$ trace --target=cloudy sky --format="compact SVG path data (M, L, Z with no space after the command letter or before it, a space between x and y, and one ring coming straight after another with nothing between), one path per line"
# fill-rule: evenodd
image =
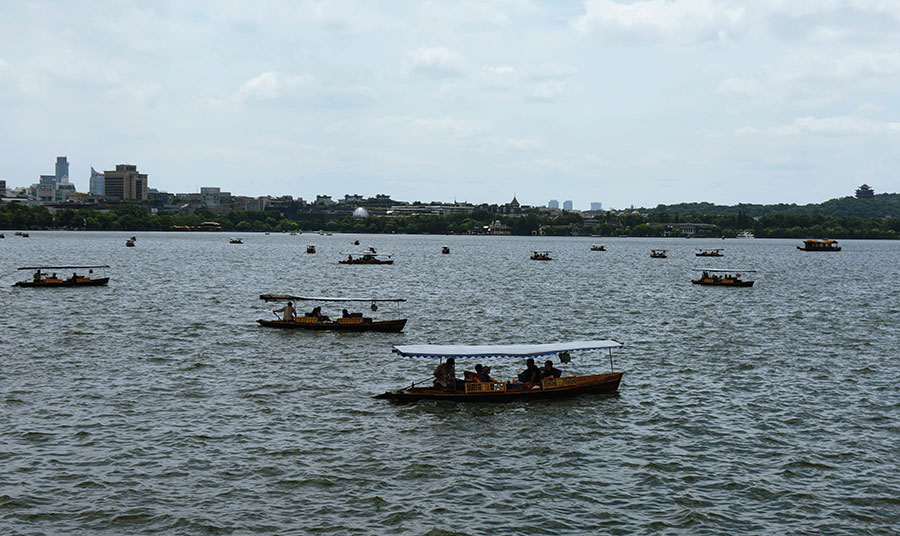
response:
M573 200L577 209L597 201L614 208L694 201L733 203L819 202L849 194L864 181L880 192L900 192L900 1L870 0L587 0L580 2L530 0L388 1L70 1L64 0L0 3L0 177L11 186L27 186L53 170L56 155L68 155L71 181L87 191L90 165L100 170L130 162L149 175L150 187L171 192L197 192L201 186L218 186L237 195L291 195L298 197L390 194L396 199L503 203L515 196L524 204L545 205L549 199Z

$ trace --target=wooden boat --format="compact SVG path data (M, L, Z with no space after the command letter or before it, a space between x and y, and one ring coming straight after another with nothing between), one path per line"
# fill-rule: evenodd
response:
M651 250L650 257L653 258L667 258L666 250L662 249L653 249L655 250Z
M450 253L450 249L449 246L443 246L441 252L443 254L448 254Z
M0 239L4 239L5 237L6 236L2 233L0 233Z
M721 253L721 249L712 249L710 250L701 250L696 253L695 252L695 256L702 257L720 257L725 256Z
M316 252L316 247L313 245L308 245L306 248L306 253L309 254L315 254Z
M548 261L553 260L550 255L550 251L534 251L530 258L531 260Z
M354 253L348 253L347 258L337 261L341 264L393 264L394 261L391 254L378 254L373 251L366 251L368 252Z
M606 249L604 245L592 245L591 247L591 251L606 251Z
M375 320L370 317L365 317L360 313L349 313L345 308L341 317L332 320L326 315L321 314L321 307L315 307L313 311L304 315L296 315L292 318L277 318L277 313L273 312L278 320L270 320L260 319L256 321L262 326L276 328L360 332L371 331L400 333L408 320L404 318L389 320ZM378 310L377 303L382 302L392 302L398 304L406 300L401 298L350 298L328 297L307 297L287 295L264 294L259 297L266 302L290 302L313 301L318 302L371 303L370 308L373 312Z
M754 281L745 280L741 279L741 273L755 273L755 270L717 269L703 269L700 278L692 281L693 284L713 286L740 287L753 287Z
M125 245L127 247L135 247L135 241L132 239L127 239Z
M50 288L84 286L103 286L108 284L109 276L100 277L94 272L108 269L109 265L91 265L89 266L50 266L22 267L17 270L30 270L34 272L32 279L17 282L12 286L43 288ZM72 275L65 279L58 277L56 273L69 270L73 270ZM87 275L79 275L77 270L87 270Z
M564 398L586 394L611 394L617 391L624 373L612 371L607 373L561 377L545 377L540 384L531 385L514 382L492 381L487 382L473 381L457 382L457 388L452 391L433 386L417 387L414 383L409 387L385 392L373 398L402 402L413 402L423 400L443 400L457 402L506 402ZM432 357L461 359L499 357L532 358L559 355L561 360L571 352L591 350L609 350L611 370L613 366L611 350L624 345L614 340L594 340L552 344L473 346L447 345L408 345L394 346L393 351L403 357Z
M241 238L231 238L229 242L229 243L234 244L241 244L243 243Z
M797 249L807 251L841 251L841 247L837 245L837 240L804 240L804 246L797 246Z

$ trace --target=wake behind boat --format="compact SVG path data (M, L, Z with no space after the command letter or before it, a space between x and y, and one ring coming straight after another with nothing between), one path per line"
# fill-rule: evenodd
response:
M612 340L590 340L548 344L502 345L402 345L393 347L393 351L404 357L438 357L446 360L435 371L434 385L418 388L414 382L410 387L385 392L373 398L402 402L413 402L421 400L445 400L457 402L506 402L539 399L558 399L584 394L611 394L617 391L624 372L613 372L612 349L622 347L622 343ZM570 358L569 351L609 350L611 372L587 375L562 376L560 371L554 368L537 370L553 370L556 374L545 374L540 379L519 377L511 381L498 381L488 377L480 379L476 376L465 380L455 379L455 360L469 358L490 358L497 357L532 358L558 355L561 363L567 363ZM453 379L440 385L439 370ZM530 362L529 367L537 366Z
M110 267L107 265L90 265L86 266L49 266L21 267L17 270L30 270L34 272L30 280L16 282L13 286L26 287L49 288L84 286L103 286L108 284L109 278L102 273ZM67 273L71 270L71 276L57 276L58 273Z
M402 331L408 319L403 318L388 320L375 320L371 317L366 317L360 312L351 312L344 308L340 316L333 320L321 311L321 306L316 306L309 312L298 315L294 306L294 302L308 301L328 303L370 303L371 312L377 311L379 302L391 302L398 304L407 300L400 298L378 298L308 297L287 295L265 294L259 297L266 302L285 302L285 306L272 312L276 315L276 320L257 319L261 326L274 328L362 332L369 331L398 333ZM277 318L277 313L282 313L281 317Z

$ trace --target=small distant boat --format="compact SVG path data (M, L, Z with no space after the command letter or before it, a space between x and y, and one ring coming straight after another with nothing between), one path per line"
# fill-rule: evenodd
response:
M754 281L745 280L741 279L741 272L746 273L755 273L755 270L717 269L702 269L700 278L692 281L693 284L712 286L743 287L753 287Z
M429 385L417 387L415 383L408 387L386 392L373 397L398 402L414 402L422 400L441 400L457 402L504 402L543 399L558 399L587 394L611 394L617 391L624 372L611 371L607 373L561 377L547 376L540 383L528 384L515 381L470 381L456 380L456 385L449 389L430 384L432 378L428 378ZM609 350L611 369L613 364L612 349L622 347L622 343L612 340L591 340L551 344L497 345L395 345L392 350L402 357L433 357L459 360L469 358L481 359L502 357L523 358L543 358L558 353L561 363L570 359L569 352L593 350Z
M229 242L232 244L241 244L243 243L241 238L231 238Z
M606 249L604 245L592 245L591 247L591 251L606 251Z
M5 237L3 233L0 233L0 239L6 238Z
M360 245L359 240L354 240L352 243L352 245Z
M443 254L448 254L450 253L450 249L449 246L443 246L441 252Z
M19 234L23 238L27 238L29 237L29 233L25 232Z
M50 266L22 267L17 270L30 270L34 272L30 280L16 282L13 286L23 287L44 288L71 287L76 286L103 286L108 284L109 276L96 277L94 270L103 270L108 269L109 265L91 265L89 266ZM65 279L58 277L57 272L67 271L72 269L72 275ZM78 270L86 270L88 275L79 275Z
M532 255L530 258L531 260L548 261L553 260L550 255L551 251L533 251Z
M316 252L316 247L313 245L308 245L306 248L306 253L309 254L315 254Z
M737 233L736 238L740 238L751 239L755 238L755 234L749 231L743 231L739 233Z
M710 250L701 250L696 253L695 252L695 256L702 257L720 257L725 256L721 253L721 249L712 249Z
M129 239L127 239L125 245L127 247L133 247L135 246L135 242L133 238Z
M296 232L292 232L291 231L290 236L296 236L297 234Z
M347 258L337 261L341 264L387 264L392 265L394 261L391 254L379 254L374 251L374 247L369 249L371 250L358 253L348 253Z
M274 320L257 319L260 326L287 329L296 329L338 331L365 332L370 331L400 333L408 320L404 318L389 320L375 320L370 317L364 317L362 313L351 313L344 309L341 317L333 320L328 316L321 313L321 307L315 307L312 311L301 316L297 315L292 311L288 317L284 318L288 311L278 311L284 313L281 318ZM356 302L371 303L370 309L374 312L378 309L377 303L384 302L393 302L398 304L407 300L400 298L358 298L308 297L285 295L264 294L259 298L267 302L297 302L304 301L327 302Z
M841 247L837 245L837 240L804 240L804 246L797 246L797 249L807 251L841 251Z
M651 258L667 258L667 251L663 249L652 249L650 255Z

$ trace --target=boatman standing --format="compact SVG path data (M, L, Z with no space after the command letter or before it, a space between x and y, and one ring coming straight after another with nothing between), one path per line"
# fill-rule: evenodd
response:
M445 362L440 364L435 368L434 373L435 378L434 385L437 388L441 388L447 391L454 391L456 387L455 366L455 362L454 358L450 357Z
M288 322L293 322L295 319L295 310L291 301L288 301L286 305L283 307L274 311L276 313L283 312L282 320Z

